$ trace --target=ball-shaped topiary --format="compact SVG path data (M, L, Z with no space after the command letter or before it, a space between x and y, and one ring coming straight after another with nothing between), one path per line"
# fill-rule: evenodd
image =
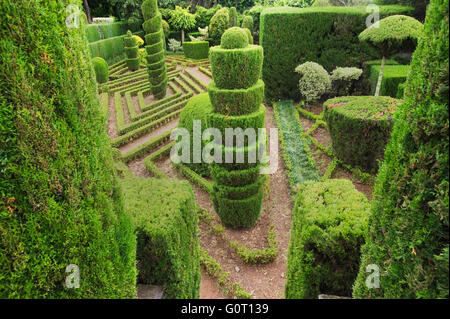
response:
M331 87L331 82L330 77L327 71L320 65L314 62L306 62L301 64L295 68L295 72L300 73L299 87L300 91L306 102L312 102L316 101L323 95L329 91Z
M224 32L221 38L221 48L228 49L235 49L246 48L248 45L248 38L247 33L241 28L237 27L233 27L231 28L230 28Z
M142 11L145 21L143 27L146 33L145 39L147 44L146 46L147 56L145 57L147 61L147 67L150 85L150 90L156 99L161 99L166 95L167 87L167 78L164 55L164 47L165 39L163 31L161 14L158 9L156 0L145 0L142 5Z
M220 44L221 37L224 32L230 27L229 20L229 15L228 10L226 7L219 9L213 16L210 21L209 28L209 35L211 38L214 44L216 45Z
M109 71L108 65L104 59L100 57L93 57L92 62L96 76L96 79L98 83L104 83L108 81Z

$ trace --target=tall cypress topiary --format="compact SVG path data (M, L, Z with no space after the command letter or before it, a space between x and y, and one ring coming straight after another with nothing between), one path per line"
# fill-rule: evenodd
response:
M136 273L135 264L136 242L131 221L124 211L121 193L114 170L109 138L106 133L106 122L100 108L94 71L90 59L83 18L80 28L67 28L65 6L72 4L80 5L79 1L38 0L0 1L0 148L0 298L128 298L136 296ZM68 276L76 277L76 267L71 264L79 267L79 288L67 288L66 283L77 285Z
M262 201L265 176L259 173L260 163L250 160L251 152L257 156L259 150L257 141L252 141L244 134L236 134L232 145L226 144L226 129L230 128L235 129L254 129L258 134L258 128L263 128L265 119L265 108L262 102L264 91L264 84L260 79L263 56L262 47L248 44L248 38L246 33L242 28L234 27L227 30L221 38L221 45L210 49L210 58L213 80L209 86L208 91L214 112L207 116L208 127L219 129L222 135L222 144L219 148L222 152L222 163L212 163L210 169L211 176L214 181L212 202L224 225L234 228L250 227L255 223L260 213ZM233 162L228 164L226 158L228 152L233 156ZM239 153L244 155L240 164L237 159ZM237 142L240 137L243 143L239 146Z
M404 102L396 115L391 139L386 148L385 158L378 175L374 193L367 241L362 250L362 258L360 272L355 283L353 294L356 298L448 298L449 269L448 264L449 228L449 112L448 108L449 30L448 0L432 0L428 8L423 34L413 57L405 91ZM366 281L369 274L366 269L370 263L379 267L379 288L367 288ZM369 278L369 283L375 283Z
M130 30L128 30L126 35L124 39L124 49L126 56L127 56L126 61L127 66L130 71L134 71L138 69L139 67L140 62L140 58L138 56L138 51L139 49L136 40L133 36Z
M165 39L162 27L162 17L157 5L157 0L145 0L142 5L142 13L145 21L143 24L143 28L146 34L145 37L147 56L146 55L147 65L147 69L151 86L151 91L155 98L160 99L166 95L167 81L166 69L164 55L164 43Z

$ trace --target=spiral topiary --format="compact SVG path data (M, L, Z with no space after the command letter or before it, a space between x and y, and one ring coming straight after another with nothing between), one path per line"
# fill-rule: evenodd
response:
M127 57L126 60L126 64L128 68L130 71L134 71L138 69L140 64L140 59L138 55L138 51L139 49L137 43L136 38L134 38L130 30L128 30L126 35L124 39L124 50Z
M158 9L157 2L156 0L147 0L143 2L141 9L145 21L142 26L146 34L145 37L147 56L146 56L151 92L156 99L161 99L166 95L167 79L164 55L164 47L165 39L162 24L162 16Z
M207 115L208 127L218 128L224 138L225 129L255 129L257 134L258 128L264 127L264 123L266 110L262 102L264 91L264 83L259 80L262 66L263 52L261 46L249 45L247 34L242 28L234 27L225 31L221 38L221 45L210 48L210 57L213 80L208 87L208 91L214 112ZM260 148L266 141L261 144L259 142L250 140L248 136L239 133L235 130L236 143L229 145L222 144L218 147L222 152L222 162L210 164L210 175L214 182L211 200L216 211L224 225L233 228L245 228L254 225L260 213L262 203L265 175L260 175L260 163L251 159L251 154L259 154ZM227 154L231 154L233 158L233 163L226 163ZM239 138L243 141L243 145L236 145ZM243 161L238 162L238 155L242 155Z

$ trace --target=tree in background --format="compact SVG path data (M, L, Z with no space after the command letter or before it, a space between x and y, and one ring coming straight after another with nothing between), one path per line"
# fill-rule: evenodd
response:
M176 6L175 11L174 9L171 13L171 17L169 21L170 25L172 25L175 29L180 30L181 30L181 42L184 42L185 36L185 30L189 30L195 27L196 17L194 14L189 13L189 9L184 9L180 6Z

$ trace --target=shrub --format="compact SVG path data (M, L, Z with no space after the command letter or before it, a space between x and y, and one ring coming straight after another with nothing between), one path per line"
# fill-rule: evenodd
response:
M294 72L295 66L310 61L318 63L330 72L338 66L343 67L351 66L360 67L363 61L372 59L377 56L375 50L365 43L359 43L357 35L364 30L367 14L364 7L329 7L291 8L282 7L265 9L261 15L260 43L264 48L263 79L266 85L265 96L268 101L278 100L283 97L296 100L300 99L300 93L296 88L300 76ZM408 14L412 8L396 6L380 6L380 16L383 17L394 14ZM280 47L284 49L280 55Z
M164 47L163 43L165 42L162 26L161 14L159 12L157 5L156 0L145 0L142 5L142 11L145 21L143 25L146 25L146 33L145 40L147 45L146 48L148 55L146 56L147 64L160 64L164 65ZM166 95L167 87L167 78L165 66L160 68L152 69L150 70L160 70L160 72L149 72L150 91L156 99L161 99ZM159 52L154 53L157 49Z
M235 7L232 7L228 9L229 13L229 23L230 27L236 27L238 26L237 21L237 12Z
M162 24L163 32L166 40L167 39L168 39L170 32L170 27L167 21L166 20L162 20Z
M108 81L109 69L107 64L105 60L99 57L96 57L92 59L92 63L94 68L96 79L98 83L104 83Z
M393 124L393 113L401 102L401 100L385 97L373 98L369 96L349 96L335 98L328 100L324 103L324 118L327 122L335 154L339 159L352 166L359 166L367 171L378 168L378 161L382 160L386 144L389 139Z
M221 38L221 48L226 49L237 49L244 48L248 47L248 37L244 30L238 27L234 27L230 28L224 32Z
M395 15L383 19L367 28L358 36L360 40L367 42L377 49L382 56L382 61L375 91L375 97L379 96L383 76L383 72L386 58L399 51L406 48L414 48L420 35L421 35L423 26L420 22L413 18L402 15Z
M90 60L85 27L86 16L80 15L80 28L67 28L65 6L73 2L16 0L0 2L0 115L0 234L0 298L38 299L43 298L136 298L136 273L135 262L136 240L131 220L124 210L123 199L114 169L109 138L106 133L106 122L100 106L94 70ZM66 267L71 264L79 265L80 283L79 289L68 289L64 284L67 277Z
M229 15L228 10L227 8L223 8L219 10L218 10L211 19L209 26L209 34L212 40L214 45L216 45L220 44L220 41L223 33L230 27L229 20Z
M128 31L126 36L124 39L125 47L124 49L127 57L126 62L126 64L129 70L132 71L139 69L140 63L140 59L138 56L138 50L139 50L136 39L133 37L131 31Z
M248 42L249 44L253 44L253 37L251 31L247 28L243 28L244 32L246 33L248 38Z
M189 131L190 141L190 148L191 154L190 159L191 159L190 163L186 163L187 166L198 174L202 176L208 176L209 174L208 164L203 162L201 159L201 163L194 163L193 158L193 150L194 152L193 143L193 128L194 120L201 120L201 134L208 128L207 119L208 114L212 113L213 109L207 93L202 93L190 99L189 101L183 109L180 114L178 125L179 128L185 128ZM202 143L200 152L206 144L206 141L201 140ZM202 154L200 153L200 158L202 158Z
M404 102L396 114L394 128L375 185L367 241L362 250L360 271L354 286L353 294L354 298L449 298L448 285L449 280L448 261L443 258L448 254L449 236L449 138L448 133L449 113L448 86L449 40L448 0L431 0L427 12L423 33L413 57L405 89ZM365 284L367 274L365 271L368 264L377 264L380 270L380 289L368 289Z
M242 24L242 28L246 28L250 30L250 32L253 32L253 20L252 16L246 15L243 17Z
M302 97L308 102L312 102L316 101L323 95L329 91L331 87L331 82L330 77L327 71L320 65L316 63L312 62L305 62L295 68L295 72L300 73L299 87Z
M174 52L179 51L183 48L182 47L181 42L176 40L177 39L169 39L169 49Z
M344 179L332 179L322 182L307 182L301 185L292 215L291 238L288 252L287 281L285 289L285 297L289 299L317 298L319 294L330 294L344 296L350 296L353 282L358 272L360 257L360 248L365 239L370 206L366 197L355 189L351 181Z
M121 181L125 196L125 207L132 217L137 232L137 264L139 272L138 281L144 284L150 284L163 285L166 298L188 299L199 297L200 277L200 267L198 233L198 221L194 196L188 182L177 182L167 179L126 178Z
M134 37L136 41L136 45L139 47L140 47L144 44L144 40L139 36L137 35L133 35L133 39Z
M361 77L362 73L362 69L357 68L353 67L345 67L347 68L338 67L331 73L330 78L332 86L332 91L336 96L340 96L351 95L355 82Z
M409 69L409 65L384 65L383 76L381 84L380 95L387 96L396 97L400 84L406 81L406 79ZM371 91L371 93L375 91L380 70L380 65L374 65L370 67L370 71L368 79Z
M217 46L210 48L210 56L212 75L217 86L224 89L236 89L247 88L255 84L260 77L262 67L263 51L260 46L250 45L246 48L242 49L223 49Z
M209 42L207 41L196 41L194 42L183 42L183 48L184 54L186 58L197 59L206 59L208 58L209 50Z

